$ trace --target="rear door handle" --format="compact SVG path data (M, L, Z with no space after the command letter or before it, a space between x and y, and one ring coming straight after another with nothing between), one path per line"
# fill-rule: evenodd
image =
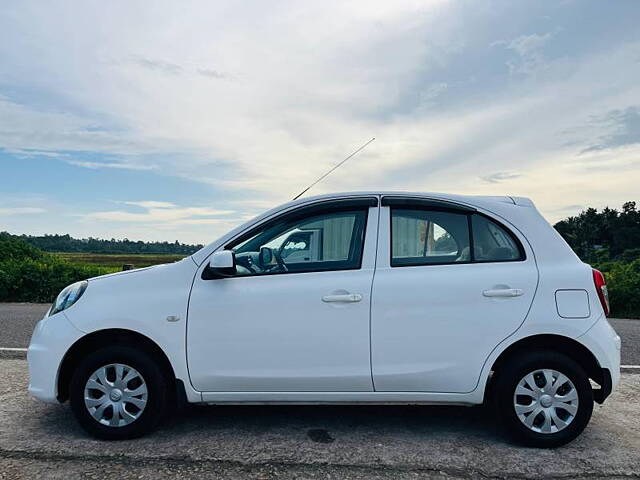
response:
M350 294L343 294L327 295L322 297L322 302L338 302L347 303L360 302L362 299L362 294L352 293Z
M522 289L491 289L483 291L483 295L486 297L516 297L521 296L525 293Z

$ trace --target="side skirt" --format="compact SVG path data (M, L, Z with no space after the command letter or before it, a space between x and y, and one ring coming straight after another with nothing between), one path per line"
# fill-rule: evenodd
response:
M447 405L470 406L481 404L483 399L475 392L465 394L445 393L395 392L262 392L202 392L202 403L209 404L252 404L256 405L277 404L295 404L320 405L325 404L344 405L351 404L428 405Z

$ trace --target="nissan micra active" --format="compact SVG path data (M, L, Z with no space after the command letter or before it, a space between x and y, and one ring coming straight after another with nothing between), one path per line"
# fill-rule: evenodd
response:
M521 443L543 447L560 446L577 437L590 420L594 402L603 403L620 379L620 340L606 319L608 302L604 277L579 259L528 199L515 197L480 197L407 193L348 193L302 199L280 206L252 220L177 263L122 272L81 281L65 288L35 329L28 351L31 395L46 402L69 402L78 421L90 434L103 439L128 439L148 432L179 404L302 403L452 404L473 405L491 403L507 431Z

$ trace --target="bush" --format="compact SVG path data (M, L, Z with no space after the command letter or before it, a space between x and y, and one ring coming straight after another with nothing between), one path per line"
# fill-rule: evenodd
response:
M64 287L77 281L113 272L116 269L92 265L83 265L71 264L53 255L45 253L21 240L0 235L0 301L37 302L51 302Z
M14 238L5 232L0 232L0 262L13 259L40 259L45 255L41 250L23 241Z
M618 261L607 262L600 264L596 264L595 267L602 271L606 278L609 294L612 317L621 317L640 318L640 257L629 263Z

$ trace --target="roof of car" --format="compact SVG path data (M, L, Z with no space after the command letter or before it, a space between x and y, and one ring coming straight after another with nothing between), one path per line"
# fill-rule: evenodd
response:
M423 197L449 199L454 200L459 199L500 201L508 203L516 203L511 196L489 196L467 195L451 194L435 192L419 192L397 191L351 191L347 192L340 192L317 195L306 197L302 197L295 202L303 200L310 201L317 199L326 199L342 197L359 196L368 196L370 195L383 196Z
M336 198L367 196L390 196L413 197L439 199L453 201L473 205L500 202L514 205L527 206L534 206L530 199L524 197L508 196L492 196L451 194L435 192L418 192L396 191L353 191L349 192L343 192L331 193L300 198L275 207L279 209L300 204Z

